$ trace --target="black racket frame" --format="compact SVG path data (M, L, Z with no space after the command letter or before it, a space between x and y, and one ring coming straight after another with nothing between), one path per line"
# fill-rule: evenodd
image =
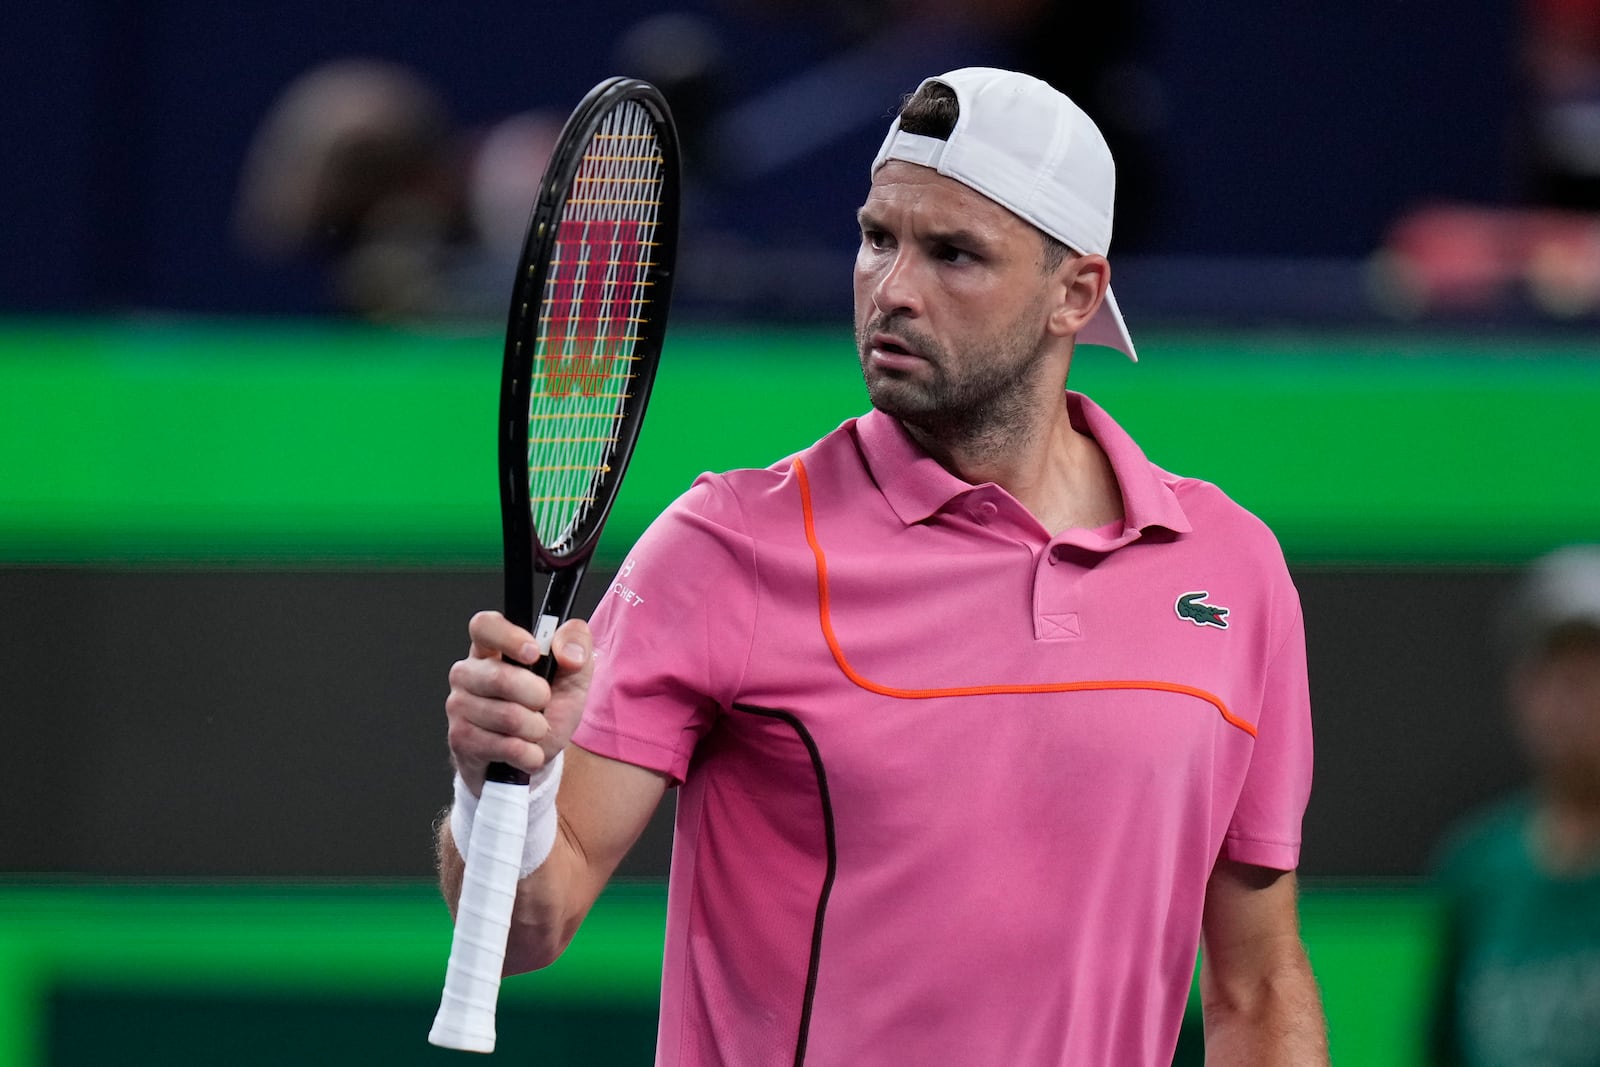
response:
M677 247L681 180L678 135L665 97L652 85L636 78L612 77L595 86L568 117L548 165L529 220L508 313L499 410L499 474L504 564L504 613L511 622L530 630L541 615L567 620L636 445L665 338ZM608 468L595 485L596 498L562 552L556 553L540 542L529 512L528 416L539 315L560 221L588 144L610 111L631 101L644 108L654 122L663 160L663 180L647 279L649 300L632 354L637 360ZM527 774L504 763L492 763L486 776L492 781L526 783ZM553 654L531 667L548 680L556 672ZM535 574L548 576L541 605L534 610Z

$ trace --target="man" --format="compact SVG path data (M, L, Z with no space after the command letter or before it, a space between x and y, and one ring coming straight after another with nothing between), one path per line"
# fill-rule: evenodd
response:
M1089 118L1043 82L1011 72L969 68L929 80L907 104L874 163L855 272L856 336L873 410L770 469L702 477L641 539L589 629L570 622L553 644L562 672L552 687L501 659L531 656L530 635L491 613L471 621L472 654L454 667L447 706L459 801L439 846L445 896L456 899L472 801L490 759L540 771L507 970L544 966L556 958L668 787L679 786L657 1059L664 1064L1170 1064L1203 931L1208 1063L1319 1064L1326 1058L1318 997L1297 932L1294 870L1310 772L1310 736L1299 603L1271 533L1210 485L1159 471L1103 410L1063 388L1076 339L1134 350L1108 286L1113 161Z
M1513 725L1534 773L1533 787L1471 816L1450 833L1439 864L1439 886L1450 908L1435 1039L1435 1062L1444 1065L1537 1065L1541 1067L1597 1067L1600 1063L1600 545L1573 545L1540 558L1524 576L1504 617L1511 661L1507 689Z

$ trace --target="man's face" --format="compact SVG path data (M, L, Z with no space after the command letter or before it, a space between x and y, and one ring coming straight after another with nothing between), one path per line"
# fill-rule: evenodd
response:
M1043 238L1033 226L970 188L927 167L892 160L877 171L859 217L862 237L854 273L855 322L861 366L873 405L936 436L1003 429L1037 391L1040 376L1048 371L1043 358L1053 295L1060 287L1042 268Z
M1566 794L1589 801L1600 801L1600 630L1576 626L1555 638L1546 652L1522 664L1512 678L1512 696L1518 728L1531 758L1553 787Z

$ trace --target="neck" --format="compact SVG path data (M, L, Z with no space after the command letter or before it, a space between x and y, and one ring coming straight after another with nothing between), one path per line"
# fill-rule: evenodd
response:
M1072 428L1064 394L1058 403L1033 408L1039 415L1027 421L1013 421L1001 430L979 429L965 433L936 434L920 427L904 424L915 441L952 474L972 484L993 483L1003 488L1027 508L1052 536L1070 528L1096 528L1123 518L1121 494L1107 456L1093 438Z

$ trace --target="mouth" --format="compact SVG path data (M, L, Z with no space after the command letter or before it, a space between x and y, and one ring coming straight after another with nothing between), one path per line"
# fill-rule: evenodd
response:
M907 369L916 364L927 362L927 357L896 335L880 332L872 334L869 338L867 356L872 363L885 369Z

